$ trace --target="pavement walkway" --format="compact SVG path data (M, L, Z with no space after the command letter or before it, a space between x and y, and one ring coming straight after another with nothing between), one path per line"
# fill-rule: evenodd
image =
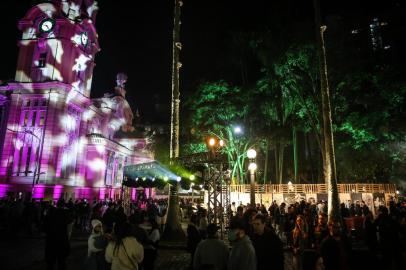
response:
M45 239L44 235L37 234L33 236L21 235L4 237L0 243L0 269L13 270L44 270L46 265L44 259ZM158 255L155 264L155 269L180 270L190 269L190 254L186 252L185 243L178 243L172 244L168 242L161 241L162 243L158 251ZM71 252L67 259L67 270L82 270L87 252L87 245L88 233L79 232L74 230L71 240ZM285 253L285 270L293 270L292 265L292 257L290 253ZM182 227L186 232L187 224L182 222Z

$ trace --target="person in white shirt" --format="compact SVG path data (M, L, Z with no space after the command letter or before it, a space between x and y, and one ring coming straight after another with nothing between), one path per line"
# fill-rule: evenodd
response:
M115 241L110 242L106 248L105 257L106 261L111 264L111 270L138 270L138 265L143 261L144 257L144 250L143 246L139 243L135 237L131 236L131 226L128 222L120 224L116 224L114 228L115 236Z

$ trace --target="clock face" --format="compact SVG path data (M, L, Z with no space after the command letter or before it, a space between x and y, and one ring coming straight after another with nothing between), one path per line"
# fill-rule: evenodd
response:
M48 33L52 31L55 25L54 20L53 20L49 18L48 19L44 19L39 25L39 30L44 33Z
M81 35L81 42L83 46L86 46L88 42L88 34L86 32L82 32Z

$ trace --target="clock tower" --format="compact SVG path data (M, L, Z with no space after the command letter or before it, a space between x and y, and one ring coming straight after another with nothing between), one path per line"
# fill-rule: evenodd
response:
M89 97L93 71L95 54L99 51L99 47L97 37L97 33L94 25L97 11L97 5L95 1L70 0L55 0L50 2L39 4L31 8L23 19L19 20L18 27L22 33L22 37L18 44L20 48L15 81L23 83L33 82L31 83L57 81L71 86L73 91L77 91L79 94Z
M0 90L8 100L7 126L5 130L3 149L0 154L0 183L16 185L32 186L32 191L35 195L41 185L66 185L71 186L77 184L78 162L86 150L83 144L84 139L83 132L86 128L87 122L83 115L85 110L91 105L90 94L95 55L99 51L98 38L95 26L95 22L97 10L97 2L93 0L52 0L33 6L18 23L18 28L23 34L18 42L19 52L15 80L0 87Z

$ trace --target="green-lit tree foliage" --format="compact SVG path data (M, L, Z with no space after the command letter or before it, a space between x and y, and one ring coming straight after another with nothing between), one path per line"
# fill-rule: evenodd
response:
M209 136L213 136L224 141L226 145L218 150L227 154L228 159L232 172L232 176L238 183L242 183L244 174L244 161L246 157L246 151L253 142L249 134L250 130L246 125L248 107L247 98L248 94L242 88L233 86L223 81L210 83L206 82L201 84L194 95L191 97L187 103L191 112L190 119L195 143L189 144L189 154L193 150L201 150L197 145L201 146L202 142L206 142ZM235 125L239 125L244 128L243 134L234 134L233 129Z
M230 41L230 46L238 47L227 51L229 59L235 59L230 63L230 70L234 70L236 74L224 76L224 81L203 82L188 101L188 116L190 122L188 132L188 143L183 151L188 153L203 151L206 136L214 134L228 142L225 149L233 166L234 177L244 174L244 152L247 146L256 145L259 156L264 165L259 164L259 170L265 170L264 177L266 181L270 179L267 166L273 168L276 182L285 181L289 170L294 171L295 181L298 175L309 177L311 171L312 180L316 181L322 178L322 145L323 139L320 86L320 76L318 62L317 45L314 35L314 23L312 17L310 22L304 21L297 25L290 22L289 10L282 7L275 14L258 29L239 29ZM405 177L406 136L406 73L402 63L395 65L389 51L373 51L369 43L357 43L349 32L350 26L337 19L329 21L325 37L329 75L331 105L338 181L343 182L388 181ZM244 125L244 136L236 138L231 129L234 124ZM257 64L259 70L254 70Z

